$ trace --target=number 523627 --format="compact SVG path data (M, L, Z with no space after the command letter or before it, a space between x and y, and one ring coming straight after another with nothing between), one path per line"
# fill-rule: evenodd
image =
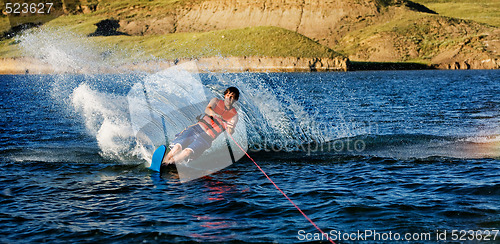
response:
M7 2L5 5L5 12L8 14L49 14L52 9L53 5L53 3L13 3Z

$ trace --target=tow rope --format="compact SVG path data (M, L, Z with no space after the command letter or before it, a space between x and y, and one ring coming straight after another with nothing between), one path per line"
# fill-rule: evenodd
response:
M266 177L288 200L294 206L322 235L322 236L326 236L329 241L334 244L336 243L314 223L297 205L279 188L274 182L265 172L255 161L236 141L232 136L230 133L225 133L230 136L233 141L246 155L257 167Z

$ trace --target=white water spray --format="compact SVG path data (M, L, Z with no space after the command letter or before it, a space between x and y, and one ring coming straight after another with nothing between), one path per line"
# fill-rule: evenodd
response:
M18 38L26 56L33 57L52 66L58 75L53 76L55 80L52 86L52 93L55 100L63 101L80 114L89 133L96 138L102 155L111 158L121 159L133 157L141 158L146 160L150 158L149 150L137 144L134 132L133 121L130 120L126 96L115 94L113 90L106 90L98 89L99 83L120 86L120 80L109 81L101 75L93 75L102 71L116 68L114 50L108 50L104 47L95 44L87 37L55 29L32 29ZM240 119L247 123L246 134L250 146L264 148L273 147L285 151L292 151L297 149L297 145L313 142L322 142L331 136L314 126L315 122L313 117L308 114L301 102L292 97L293 92L285 90L286 84L271 85L267 74L223 74L216 79L204 82L208 92L207 97L217 97L227 86L236 86L241 90L240 102ZM189 83L178 83L186 88L171 92L179 99L170 99L164 103L175 103L194 95ZM141 76L147 84L154 84L155 79L163 77L157 75ZM86 74L78 76L63 73L73 72ZM169 104L178 109L180 104ZM180 131L168 133L174 135ZM131 84L124 83L124 87ZM190 123L194 121L182 120ZM179 128L186 125L182 124ZM220 144L224 142L215 142Z

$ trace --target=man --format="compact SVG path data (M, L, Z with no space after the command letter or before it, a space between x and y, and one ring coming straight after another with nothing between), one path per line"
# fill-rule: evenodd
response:
M211 147L213 141L222 133L226 130L233 135L235 126L238 121L238 115L236 109L232 106L239 98L239 90L235 87L228 87L224 93L224 100L213 98L209 103L205 109L205 115L198 117L199 122L187 128L177 135L170 145L171 149L163 159L162 165L166 165L195 159L202 155L204 151Z

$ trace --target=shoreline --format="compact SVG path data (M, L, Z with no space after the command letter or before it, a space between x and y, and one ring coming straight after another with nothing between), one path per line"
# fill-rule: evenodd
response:
M131 63L116 65L104 65L96 69L89 66L69 67L71 66L60 66L56 67L50 64L38 59L27 57L19 57L15 58L0 58L0 74L81 74L104 73L102 74L140 72L153 73L184 63L194 61L198 69L188 70L194 72L228 72L232 73L251 72L259 73L270 72L329 72L333 71L340 72L352 71L385 70L426 70L435 69L439 70L460 69L474 69L473 67L461 65L430 65L418 63L388 62L369 62L351 61L347 58L342 57L332 58L308 58L286 57L221 57L187 58L174 60L150 61Z
M167 60L151 61L128 63L117 65L110 65L104 64L96 69L88 65L83 65L76 67L60 65L56 67L44 61L28 57L20 57L16 58L0 58L0 74L35 74L72 73L77 74L100 73L127 73L140 71L145 72L157 72L174 66L180 64L195 61L197 68L188 71L211 72L299 72L324 71L350 71L350 61L346 58L341 57L333 58L320 58L270 57L216 57L194 58L187 58L172 60Z

